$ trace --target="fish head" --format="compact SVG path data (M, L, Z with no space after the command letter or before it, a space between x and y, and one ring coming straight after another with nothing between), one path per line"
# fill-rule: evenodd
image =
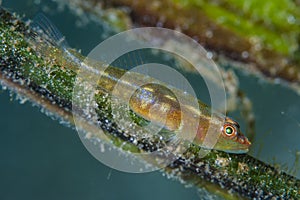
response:
M226 116L225 121L220 130L220 136L216 144L213 148L217 150L219 150L230 153L247 153L251 144L251 143L245 135L241 132L240 127L238 123L232 119Z

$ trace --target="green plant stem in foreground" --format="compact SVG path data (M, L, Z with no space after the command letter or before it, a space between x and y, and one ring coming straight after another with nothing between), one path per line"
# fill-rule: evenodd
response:
M277 170L273 167L265 164L248 155L229 154L224 152L212 151L203 158L198 157L199 148L192 145L183 156L175 155L177 159L167 167L161 170L174 178L182 180L185 184L193 184L200 189L204 188L212 193L230 199L238 199L242 197L251 198L259 198L264 199L272 197L278 199L300 199L300 181L293 177ZM45 108L55 115L73 123L71 109L72 92L77 71L66 66L61 66L57 63L48 61L45 56L38 56L33 49L35 48L27 42L30 31L28 27L15 16L1 8L0 13L0 33L1 37L0 50L0 80L2 84L7 86L19 94L27 96L35 103ZM130 142L130 132L126 134L117 128L113 121L108 109L110 103L110 99L101 94L96 96L96 100L99 105L98 117L106 126L105 121L109 121L111 126L106 133L116 147L126 142L125 149L136 152L143 151L149 151L150 143L154 144L163 145L165 142L155 139L150 142L146 140L137 142L143 144L143 148L135 143ZM90 124L83 124L82 127L89 133L90 128Z

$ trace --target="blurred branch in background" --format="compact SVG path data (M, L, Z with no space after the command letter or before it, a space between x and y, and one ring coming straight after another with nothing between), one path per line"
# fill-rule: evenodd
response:
M48 110L53 115L71 124L73 123L72 115L71 110L72 93L77 70L67 65L62 67L59 61L63 59L57 51L61 51L54 47L48 48L52 51L57 53L52 54L48 52L47 55L57 56L56 59L49 59L44 55L40 56L34 51L35 47L28 43L28 38L32 33L29 26L20 21L19 18L1 8L0 15L0 32L1 36L0 53L0 80L2 85L17 93L31 99L32 102ZM216 151L212 151L204 158L199 157L199 147L195 146L191 144L190 147L184 155L175 155L177 160L161 171L174 179L179 179L183 183L187 185L193 184L200 190L206 189L213 195L218 195L228 199L255 198L267 199L273 197L277 199L299 199L300 195L299 191L300 181L295 178L280 171L246 154L232 154ZM145 144L142 148L131 141L129 137L132 133L125 133L118 129L118 127L114 127L111 133L108 129L106 133L112 141L106 141L111 143L116 146L122 146L124 152L124 145L127 151L139 152L148 151L147 147L153 146L147 140L139 141ZM108 109L99 111L99 119L105 119L102 123L109 123L113 122L113 118L109 118L110 114ZM230 57L237 55L234 46L229 45L228 49L224 43L224 50L219 48L220 52ZM111 102L100 93L97 103L103 108L107 107ZM81 128L92 133L95 126L83 122ZM154 145L165 142L156 139ZM207 42L213 48L215 44ZM244 63L248 59L242 59ZM107 101L99 101L104 98Z
M300 91L300 28L300 9L298 1L283 0L267 1L262 2L258 0L252 1L240 1L232 0L228 1L220 0L213 1L201 0L168 0L158 1L114 0L91 0L85 1L77 0L73 1L65 0L68 4L90 12L95 12L99 7L104 8L119 8L124 10L131 18L134 24L138 26L157 26L179 30L184 33L195 39L207 49L213 52L214 59L224 64L230 62L231 65L236 66L245 71L260 75L272 81L280 82L295 90L299 95Z

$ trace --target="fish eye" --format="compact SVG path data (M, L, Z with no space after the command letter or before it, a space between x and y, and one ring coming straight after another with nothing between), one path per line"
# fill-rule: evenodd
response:
M229 124L225 124L223 129L223 133L227 136L231 136L229 137L234 136L236 135L236 128L233 126Z

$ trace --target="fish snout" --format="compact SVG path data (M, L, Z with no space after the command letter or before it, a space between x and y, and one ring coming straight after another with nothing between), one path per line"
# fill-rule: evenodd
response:
M248 148L251 144L251 143L248 139L248 138L241 134L238 136L238 142L242 144L247 146Z

